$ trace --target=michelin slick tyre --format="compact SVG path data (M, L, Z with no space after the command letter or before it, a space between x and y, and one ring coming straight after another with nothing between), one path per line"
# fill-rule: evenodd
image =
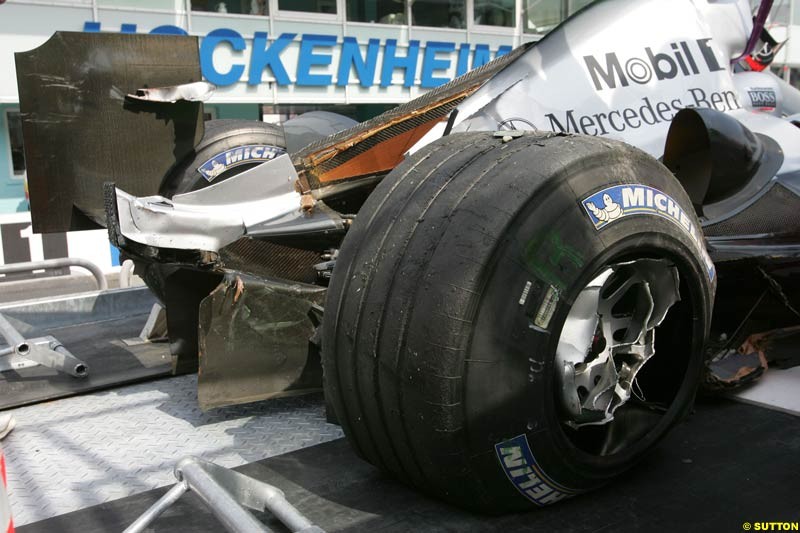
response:
M599 487L633 465L690 410L704 361L703 348L710 319L715 281L690 200L670 172L652 157L627 145L592 137L534 134L502 138L487 132L446 136L409 157L383 180L359 213L340 250L325 307L322 346L326 393L352 446L361 457L419 489L466 508L491 513L525 510Z
M279 126L254 120L234 120L225 119L206 122L204 136L193 152L173 169L164 180L159 194L169 198L175 195L197 190L231 177L285 152L285 142L283 132ZM166 286L166 277L177 268L173 266L137 261L136 272L161 302L165 302ZM213 161L219 162L215 168Z
M205 122L204 136L192 154L174 168L165 180L160 195L168 197L200 189L228 178L284 153L286 148L283 131L279 126L255 120L236 120L224 119ZM246 146L252 149L245 151ZM252 147L257 148L254 154Z

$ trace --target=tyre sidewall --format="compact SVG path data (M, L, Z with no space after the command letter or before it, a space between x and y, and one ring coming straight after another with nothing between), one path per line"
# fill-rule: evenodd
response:
M206 125L206 134L201 142L191 154L174 168L164 181L160 194L167 197L202 189L214 183L218 183L248 169L264 162L264 161L253 160L252 164L246 164L232 167L209 181L198 169L207 162L229 150L251 145L264 146L276 149L277 156L285 153L285 143L281 127L272 124L255 121L231 120L210 121Z
M164 180L159 192L163 197L171 198L175 195L195 191L229 178L244 170L261 163L232 168L229 172L224 172L211 181L207 180L197 169L206 162L228 150L249 145L262 145L276 148L285 153L285 145L282 129L278 126L253 120L234 120L225 119L210 121L205 124L205 134L199 145L186 158L173 168ZM177 267L141 261L136 261L136 271L143 279L146 285L161 302L165 301L167 278Z
M515 487L500 462L495 445L524 435L537 469L558 492L575 493L599 487L637 462L691 406L702 367L702 347L710 318L714 287L696 240L674 222L658 215L642 214L625 216L597 230L583 206L582 200L609 187L624 184L648 185L674 198L698 229L689 198L671 174L655 160L632 148L623 157L598 157L581 161L550 178L521 211L497 249L493 266L488 271L468 356L473 362L494 353L501 359L484 367L471 363L465 374L465 419L474 469L487 484L486 491L501 509L519 509L531 506ZM562 326L577 295L602 268L634 252L652 256L664 256L675 262L688 289L693 311L692 354L681 386L668 412L646 437L617 455L598 457L579 450L567 438L557 416L554 354ZM560 294L547 327L530 327L537 313L552 297L551 286ZM526 304L519 304L527 287Z

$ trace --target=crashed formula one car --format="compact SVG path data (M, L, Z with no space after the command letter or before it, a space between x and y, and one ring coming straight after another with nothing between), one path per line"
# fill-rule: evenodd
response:
M199 368L199 399L204 408L323 388L330 408L359 456L414 486L474 511L503 512L551 503L600 486L637 462L690 408L708 359L759 328L795 325L792 303L800 240L800 93L758 65L771 45L763 26L772 1L763 2L754 19L747 0L608 0L591 4L545 37L360 125L327 113L306 114L279 127L256 122L216 121L203 124L196 40L189 38L59 33L40 49L16 56L36 231L60 231L103 226L166 305L170 338L178 369Z

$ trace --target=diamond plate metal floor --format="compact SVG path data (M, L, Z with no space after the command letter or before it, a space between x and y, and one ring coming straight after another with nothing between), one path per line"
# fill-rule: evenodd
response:
M196 404L196 376L181 376L10 410L17 420L17 426L2 443L7 463L9 494L15 524L21 525L173 483L172 467L185 455L195 455L228 468L342 437L340 427L325 423L324 402L321 395L288 398L218 409L203 414Z

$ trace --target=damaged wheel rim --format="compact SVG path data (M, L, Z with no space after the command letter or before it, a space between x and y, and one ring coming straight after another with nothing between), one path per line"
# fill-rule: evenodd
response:
M662 322L671 308L679 299L680 278L676 266L664 259L639 259L607 266L581 290L570 310L560 336L556 353L557 397L563 423L575 429L593 425L605 425L614 420L615 412L634 396L644 401L635 381L641 368L655 355L655 330Z

